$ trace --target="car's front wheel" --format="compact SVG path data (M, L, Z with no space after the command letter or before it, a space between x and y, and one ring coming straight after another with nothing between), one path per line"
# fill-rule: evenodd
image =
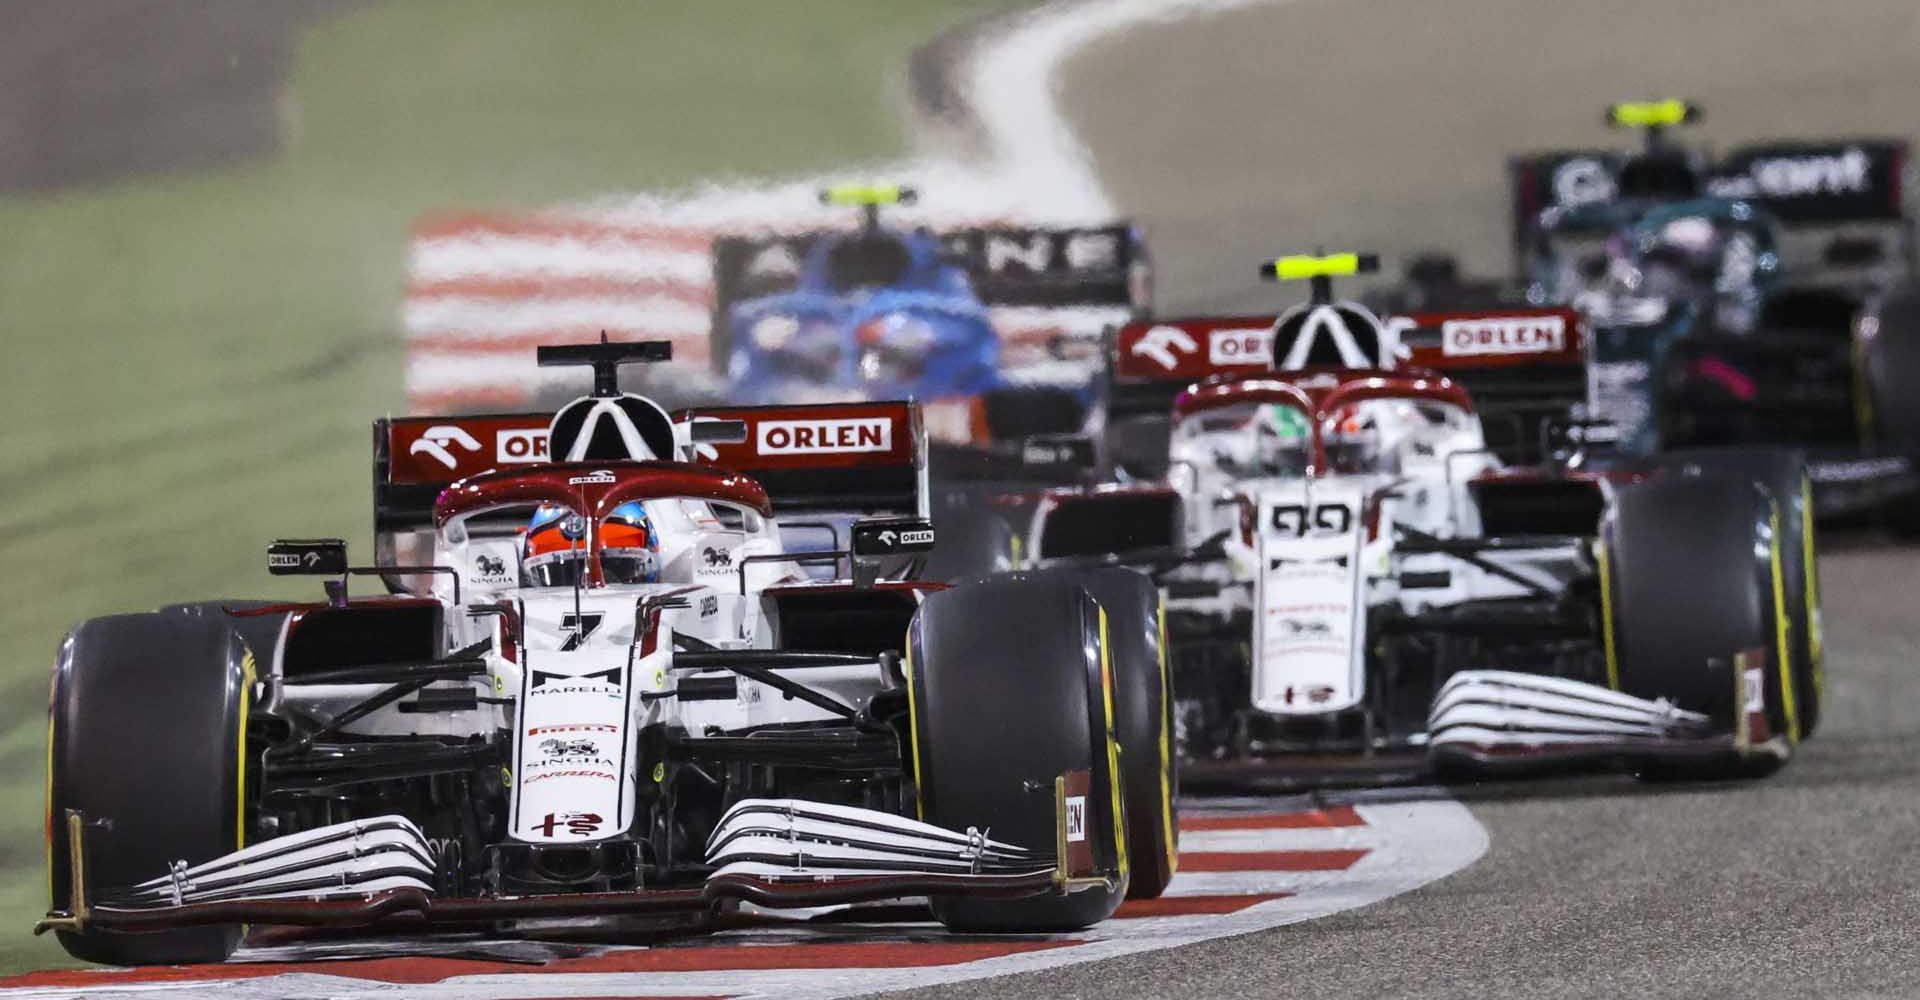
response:
M164 875L176 862L199 864L240 848L244 842L246 722L253 675L252 654L240 637L215 616L148 612L92 619L70 632L59 650L52 679L47 790L51 909L66 910L73 904L72 875L66 832L68 810L78 810L88 824L84 877L96 903L98 894ZM134 934L88 929L59 932L60 942L71 955L85 961L123 966L224 961L238 945L241 930L236 924Z
M1117 885L1004 900L957 894L933 899L934 916L951 929L976 932L1037 932L1079 929L1109 917L1126 893L1127 852L1119 742L1112 717L1113 691L1099 604L1077 583L1060 575L1002 576L931 594L917 612L909 636L910 753L922 820L956 830L977 829L1000 841L1052 856L1058 831L1054 790L1056 777L1077 770L1090 774L1082 828L1102 868L1121 873Z

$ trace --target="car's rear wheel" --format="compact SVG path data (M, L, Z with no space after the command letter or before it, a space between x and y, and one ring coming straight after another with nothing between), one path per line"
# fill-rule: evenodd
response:
M1872 327L1863 322L1857 343L1858 408L1865 434L1871 435L1878 448L1920 465L1920 396L1913 387L1920 384L1920 288L1906 286L1883 297L1871 315ZM1886 523L1892 531L1906 539L1920 538L1920 492L1897 499L1883 510Z
M1007 520L994 511L970 504L954 504L935 518L935 545L921 574L922 578L948 582L1006 572L1014 569L1018 558L1016 537Z
M1603 613L1609 680L1618 690L1645 699L1666 699L1677 707L1706 715L1716 731L1731 733L1744 724L1745 705L1737 672L1737 655L1754 649L1764 652L1763 698L1768 728L1790 747L1793 728L1791 656L1786 656L1787 615L1777 516L1765 493L1744 475L1666 475L1620 490L1603 520L1599 543L1604 600ZM1648 762L1642 776L1703 778L1756 777L1775 771L1784 758L1778 753L1729 751L1725 754Z
M952 829L988 831L994 839L1051 855L1056 841L1055 777L1074 770L1090 773L1085 829L1101 867L1122 873L1118 885L1010 899L955 895L933 898L934 916L951 929L974 932L1037 932L1079 929L1109 917L1124 896L1127 853L1119 743L1112 722L1113 687L1101 608L1085 589L1063 576L1008 576L933 593L917 612L909 635L910 749L922 820Z
M160 613L203 617L223 624L240 636L259 663L271 662L283 628L291 613L285 610L270 610L287 607L285 602L260 599L230 599L170 604L157 609Z
M91 896L164 875L175 862L202 863L244 846L245 732L253 670L252 656L240 637L215 617L195 614L147 613L93 619L72 630L59 651L52 679L47 795L51 905L63 911L72 904L72 872L66 838L67 810L79 810L88 823L85 874ZM114 966L222 962L237 947L241 928L232 924L128 935L92 929L59 932L60 943L75 958Z

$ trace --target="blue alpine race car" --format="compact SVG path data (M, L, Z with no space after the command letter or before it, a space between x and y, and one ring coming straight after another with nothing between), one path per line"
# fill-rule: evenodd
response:
M935 439L977 443L980 423L992 425L988 440L1079 430L1100 363L1099 332L1146 305L1146 258L1135 230L1125 225L1064 228L978 228L939 232L882 225L881 207L914 202L913 189L889 185L847 186L826 189L823 202L859 208L862 222L851 230L721 238L714 247L716 360L723 359L732 399L757 402L815 402L914 398L929 403L930 424L960 406L959 427L929 426Z

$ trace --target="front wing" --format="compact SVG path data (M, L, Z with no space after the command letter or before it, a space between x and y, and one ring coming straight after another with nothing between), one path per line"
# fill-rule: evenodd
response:
M90 887L85 876L87 818L70 809L64 818L75 896L36 925L35 931L97 929L130 933L239 922L316 927L356 927L400 923L413 927L511 919L681 913L698 914L730 899L772 908L810 907L921 896L958 894L1011 898L1113 886L1120 873L1098 870L1093 853L1067 819L1070 790L1085 795L1086 772L1070 772L1055 781L1056 844L1043 851L998 842L981 830L952 831L879 811L791 800L743 800L727 812L707 843L706 860L713 872L698 886L621 891L448 898L433 891L435 850L417 826L399 815L356 820L273 839L195 866L181 862L154 878L131 887Z

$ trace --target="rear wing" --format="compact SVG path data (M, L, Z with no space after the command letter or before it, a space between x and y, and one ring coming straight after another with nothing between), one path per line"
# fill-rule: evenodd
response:
M1379 368L1416 367L1442 372L1466 387L1474 397L1491 447L1509 462L1531 462L1537 453L1540 419L1564 416L1570 407L1587 399L1587 328L1581 315L1573 309L1523 307L1423 312L1381 317L1376 357L1366 359ZM1176 396L1192 383L1212 375L1272 370L1274 358L1294 354L1297 344L1273 345L1274 319L1269 316L1222 316L1136 322L1121 326L1113 336L1108 411L1110 420L1167 415ZM1299 325L1300 336L1331 336L1324 324Z
M1770 143L1739 147L1729 152L1715 167L1706 181L1706 193L1717 197L1740 198L1760 204L1785 225L1896 221L1905 218L1909 145L1905 140L1866 138L1854 140Z
M1905 140L1865 138L1850 141L1784 142L1741 147L1729 152L1706 183L1709 194L1747 200L1763 206L1785 229L1780 251L1786 273L1796 280L1812 271L1818 281L1885 280L1886 275L1920 271L1920 252L1905 197L1912 183L1909 145Z
M1549 209L1567 210L1588 205L1612 203L1617 197L1619 172L1627 157L1616 151L1587 149L1546 151L1509 157L1507 168L1512 218L1512 238L1516 264L1523 266L1532 257L1539 234L1541 214Z
M1148 262L1139 233L1127 224L1105 226L1052 228L1008 227L959 229L939 234L949 260L963 267L983 304L1011 306L1124 306L1145 309L1147 292L1142 271ZM713 261L716 319L721 321L738 301L791 290L797 280L800 264L818 241L840 234L834 231L756 236L722 236L713 243Z
M440 492L454 481L489 470L547 461L547 434L551 413L517 413L447 417L441 416L382 418L373 424L374 524L376 535L431 527L434 503Z
M1564 420L1575 406L1588 402L1590 392L1587 359L1589 334L1583 315L1571 308L1502 308L1489 310L1424 312L1392 317L1387 323L1397 331L1400 364L1440 371L1466 388L1473 398L1489 449L1508 464L1534 464L1544 461L1542 427L1546 420Z
M903 402L693 409L674 414L677 425L716 420L740 422L727 437L740 440L694 444L695 461L752 476L767 490L777 512L839 512L926 515L925 440L917 406ZM547 436L551 413L523 413L444 417L387 418L374 421L374 518L376 535L431 528L434 500L452 482L487 470L548 461Z
M928 516L925 431L918 406L908 401L801 405L714 407L676 412L676 422L739 421L737 440L695 445L697 462L746 474L762 484L778 513L848 513Z
M1174 398L1190 384L1211 375L1261 371L1271 367L1271 340L1275 320L1271 314L1198 317L1132 322L1120 326L1113 334L1110 348L1107 411L1111 422L1139 417L1164 417L1170 414Z
M1903 139L1861 138L1836 140L1772 142L1736 147L1714 162L1694 158L1703 180L1703 196L1745 199L1760 205L1789 229L1862 223L1904 223L1909 214L1905 194L1911 186L1910 144ZM1542 213L1549 209L1567 210L1617 201L1619 173L1630 157L1618 151L1589 149L1544 151L1509 158L1508 169L1515 263L1523 269L1538 249Z

